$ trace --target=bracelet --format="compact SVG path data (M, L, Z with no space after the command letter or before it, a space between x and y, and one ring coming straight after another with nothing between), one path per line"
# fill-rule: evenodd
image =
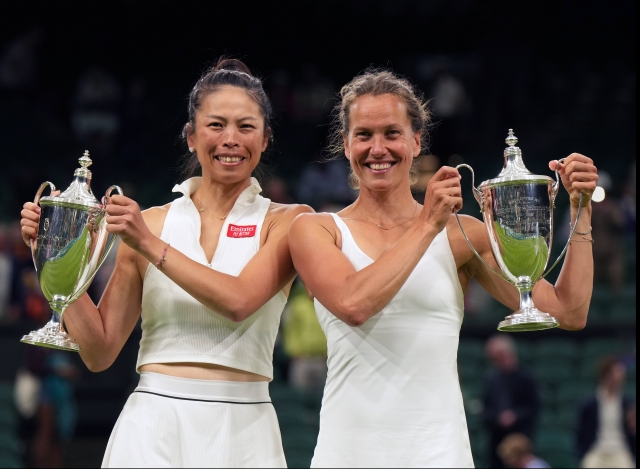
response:
M592 244L594 243L594 239L592 238L586 238L586 237L581 235L582 240L577 239L573 239L570 241L583 242L589 242Z
M591 233L592 231L592 227L590 227L588 231L584 232L580 232L576 230L575 233L575 234L582 235L587 235ZM572 227L571 223L570 222L570 227Z
M155 265L156 268L159 269L161 268L166 260L166 254L170 245L171 244L167 243L158 261Z

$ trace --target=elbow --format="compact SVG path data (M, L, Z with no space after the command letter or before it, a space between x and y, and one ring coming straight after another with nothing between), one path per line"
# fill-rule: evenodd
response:
M98 373L106 370L114 363L120 350L113 347L109 347L104 345L99 347L94 346L90 348L83 346L81 348L80 356L88 370L94 373Z
M340 309L338 316L343 322L352 327L357 327L361 326L368 320L370 316L366 314L366 313L361 305L353 303L348 305L343 305Z
M577 315L577 314L573 317L564 318L560 323L561 327L566 330L573 331L578 331L583 330L586 326L587 322L587 318L586 314L584 315Z
M116 358L105 357L97 358L92 357L90 358L82 356L82 359L86 366L87 366L88 370L94 373L98 373L106 370L112 365Z
M239 298L232 303L228 305L224 310L223 314L225 317L233 322L238 323L242 322L251 316L255 311L247 301L241 298Z

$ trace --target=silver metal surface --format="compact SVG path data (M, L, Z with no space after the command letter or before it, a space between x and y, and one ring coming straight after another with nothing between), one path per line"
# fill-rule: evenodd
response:
M458 223L465 239L475 255L497 275L515 285L520 295L520 308L499 324L498 330L511 332L549 329L559 325L556 319L546 313L539 311L533 303L531 292L536 282L550 271L544 272L550 258L553 238L553 210L560 183L558 171L556 167L556 181L547 176L533 175L524 165L520 149L515 146L517 139L510 128L506 142L508 146L505 150L503 171L497 177L483 182L477 189L474 185L473 169L467 165L460 165L456 168L466 167L472 171L472 183L474 196L479 203L486 228L488 232L493 256L503 276L485 262L475 249L466 235L458 217ZM551 268L555 266L567 250L568 244ZM571 236L577 225L578 219L576 219Z
M106 232L105 207L97 202L90 189L90 173L86 168L90 162L85 151L80 176L76 171L76 178L69 188L59 196L40 197L44 189L49 185L53 192L56 186L48 182L43 183L37 192L34 203L41 205L40 219L37 238L31 242L32 255L40 286L52 309L52 318L46 326L23 337L22 342L65 350L79 351L79 345L62 330L61 323L64 312L69 305L87 290L96 273L106 258L115 240L115 235ZM113 191L122 192L118 186L110 186L104 197L109 197Z

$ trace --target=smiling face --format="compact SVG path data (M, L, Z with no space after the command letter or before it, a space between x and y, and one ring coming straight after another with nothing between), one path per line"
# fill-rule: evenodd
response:
M351 106L349 114L349 132L344 137L345 153L351 164L352 170L359 179L361 189L376 191L387 191L401 184L409 184L409 175L413 159L419 155L421 150L420 133L414 133L403 101L392 94L372 95L368 94L357 98Z
M223 183L236 183L249 178L252 172L259 163L261 155L267 147L270 130L265 128L265 122L257 102L248 95L243 89L232 86L224 86L202 98L201 105L195 117L195 128L189 129L187 140L189 147L193 147L201 164L203 177Z

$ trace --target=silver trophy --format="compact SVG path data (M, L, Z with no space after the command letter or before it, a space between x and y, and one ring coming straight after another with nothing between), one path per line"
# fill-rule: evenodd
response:
M510 128L509 135L505 141L508 146L504 152L504 166L502 172L495 178L482 182L479 187L475 187L473 168L465 164L459 165L456 169L464 167L472 171L473 193L480 206L488 233L494 258L501 272L494 270L477 252L468 239L456 214L457 220L464 237L474 253L490 270L503 279L515 285L520 295L520 309L499 323L498 330L513 332L542 330L557 327L558 321L547 313L539 311L533 303L531 293L535 283L549 273L566 253L569 242L552 266L545 272L550 257L553 237L553 211L560 184L558 171L556 167L556 181L547 176L532 174L523 164L521 150L515 145L518 141ZM578 222L577 218L569 236L570 241ZM581 194L578 215L582 205Z
M34 202L40 205L41 209L37 238L31 241L32 254L40 286L52 309L52 318L44 327L22 337L21 342L62 350L80 351L78 344L62 329L62 317L66 308L87 290L97 271L103 263L114 243L116 235L107 233L105 215L106 200L114 190L122 195L121 189L117 186L111 186L106 192L101 204L94 196L90 187L91 177L89 151L85 152L79 160L81 167L74 172L75 179L67 189L59 195L41 196L45 188L49 186L52 193L57 189L51 182L44 182L37 191Z

